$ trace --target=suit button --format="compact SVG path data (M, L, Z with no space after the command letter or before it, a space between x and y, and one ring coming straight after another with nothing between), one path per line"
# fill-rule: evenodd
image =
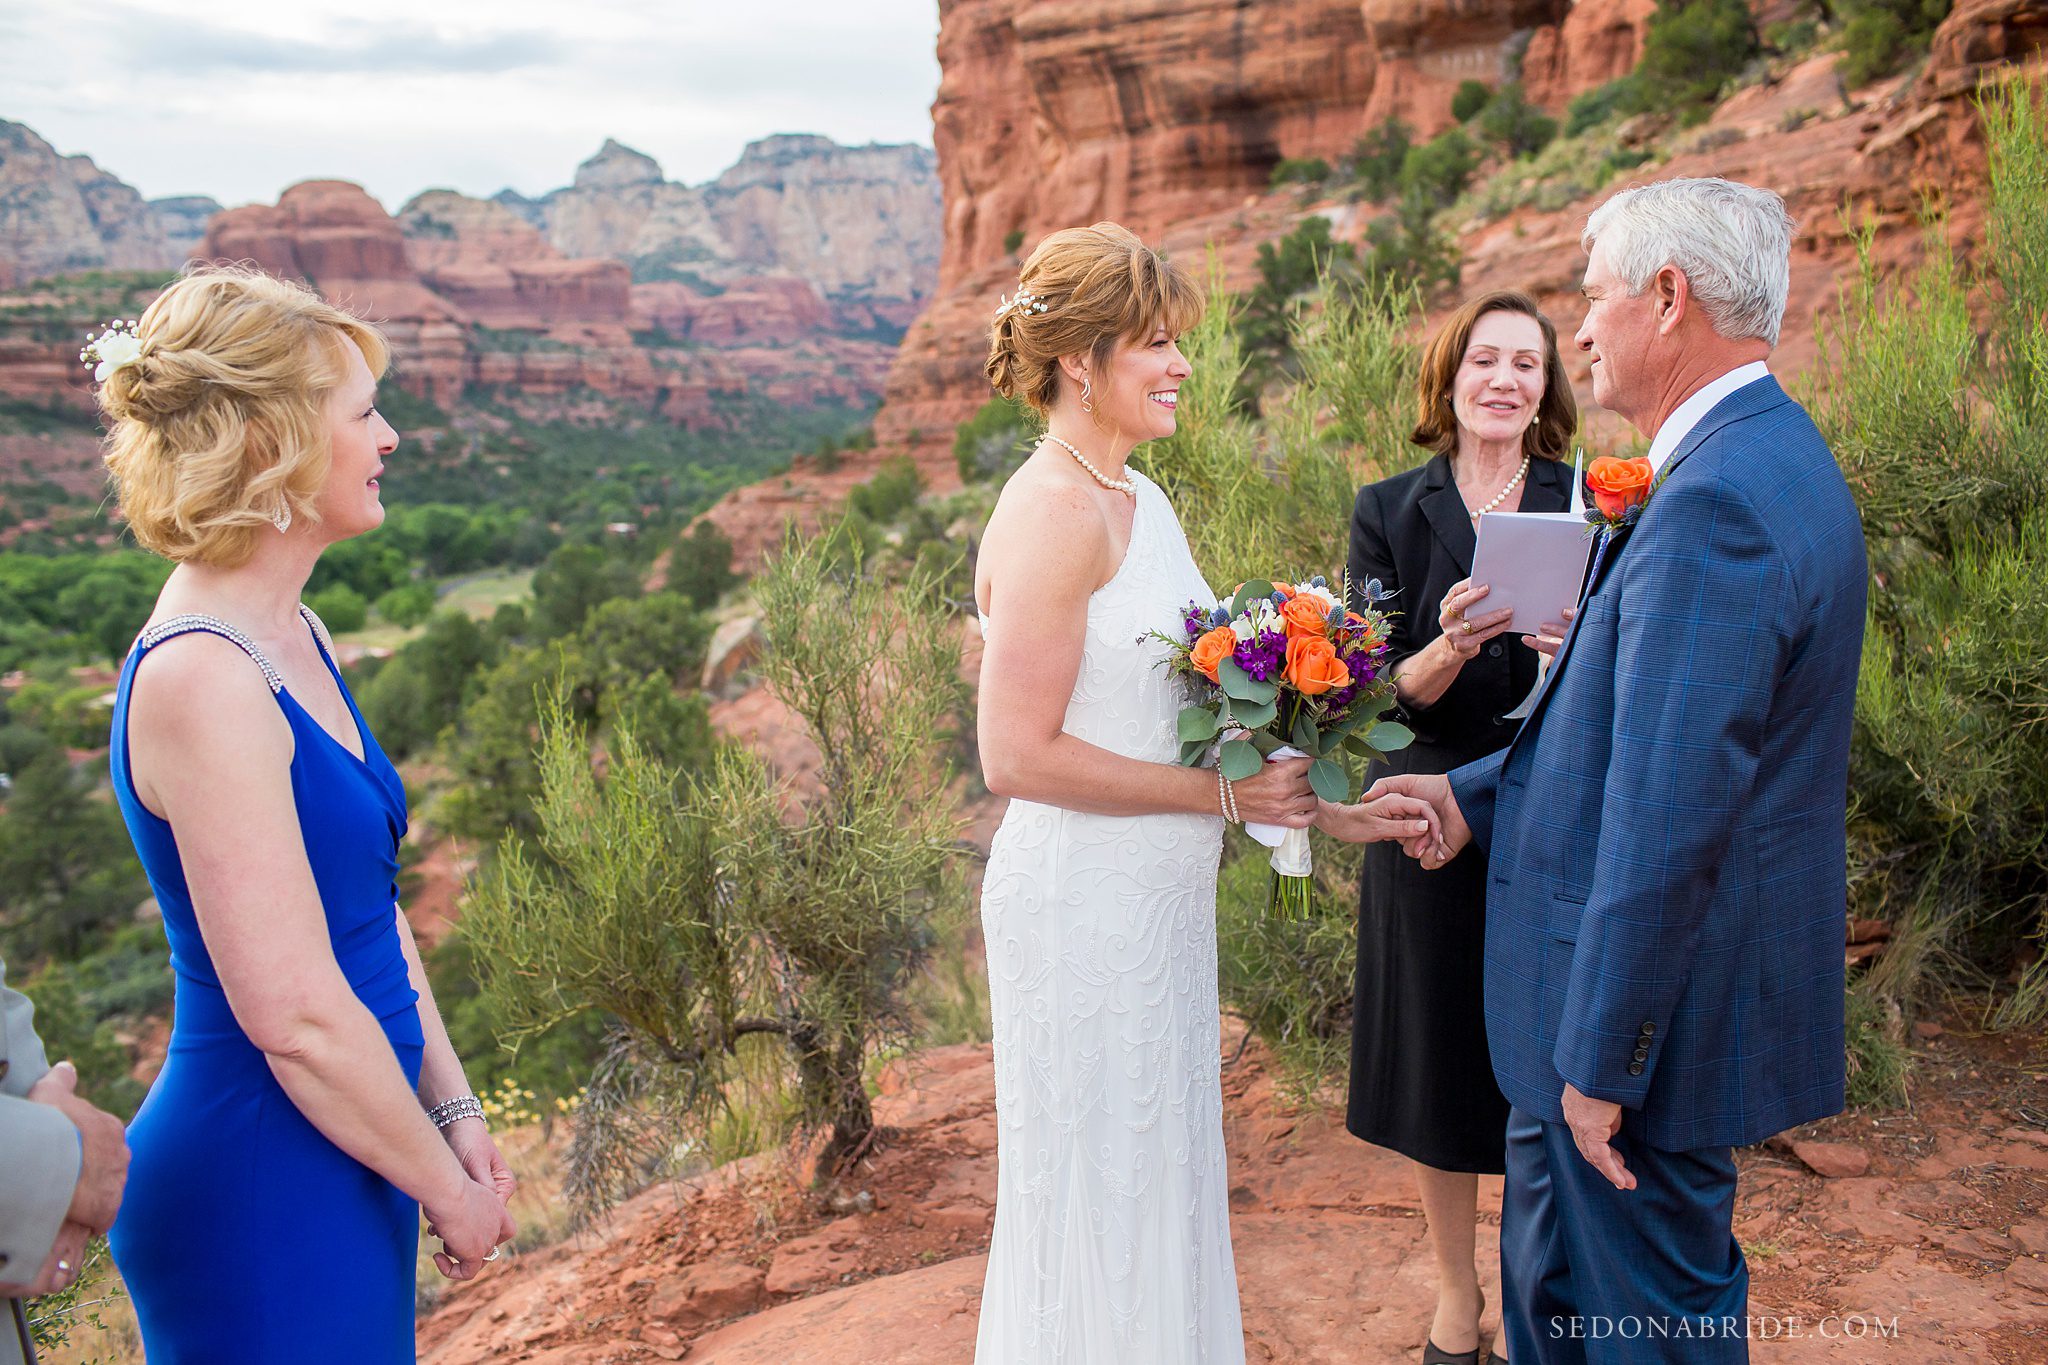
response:
M1503 654L1503 647L1499 642L1495 642L1489 645L1488 650L1489 656L1497 658Z
M1632 1062L1627 1069L1630 1076L1635 1077L1643 1074L1644 1068L1642 1062Z
M1639 1046L1633 1051L1633 1059L1638 1062L1642 1062L1646 1060L1648 1055L1648 1048Z
M1655 1030L1654 1022L1645 1021L1642 1025L1640 1031L1642 1036L1646 1038L1654 1036Z

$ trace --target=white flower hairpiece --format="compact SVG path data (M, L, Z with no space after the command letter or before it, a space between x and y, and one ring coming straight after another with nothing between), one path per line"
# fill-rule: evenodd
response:
M94 368L94 382L104 384L114 371L140 359L142 344L136 331L138 323L134 320L115 319L97 336L89 335L86 346L80 352L80 362Z
M1048 311L1049 306L1044 297L1020 290L1014 298L1002 298L993 316L999 320L1013 309L1031 313L1042 314Z

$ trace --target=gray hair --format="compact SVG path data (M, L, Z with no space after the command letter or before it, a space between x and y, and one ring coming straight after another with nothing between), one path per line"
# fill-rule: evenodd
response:
M1597 238L1606 240L1607 260L1632 297L1640 295L1659 269L1669 265L1683 273L1713 330L1725 339L1761 339L1776 346L1788 296L1790 244L1795 225L1778 193L1719 178L1673 179L1623 190L1589 215L1580 243L1589 254Z

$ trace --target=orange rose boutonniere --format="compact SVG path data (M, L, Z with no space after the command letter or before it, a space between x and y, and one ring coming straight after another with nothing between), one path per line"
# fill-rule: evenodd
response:
M1586 520L1596 528L1605 527L1617 532L1634 524L1654 489L1657 478L1649 460L1645 458L1622 459L1603 456L1592 461L1586 472L1586 484L1596 506L1586 512Z

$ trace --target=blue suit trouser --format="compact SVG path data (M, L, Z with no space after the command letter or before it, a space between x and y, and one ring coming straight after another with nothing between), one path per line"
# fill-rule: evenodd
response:
M1643 1362L1747 1362L1747 1266L1731 1230L1737 1170L1729 1147L1668 1153L1631 1138L1626 1119L1613 1145L1638 1182L1634 1191L1617 1190L1579 1154L1568 1126L1542 1121L1517 1108L1510 1111L1501 1238L1503 1336L1512 1365L1639 1365Z

